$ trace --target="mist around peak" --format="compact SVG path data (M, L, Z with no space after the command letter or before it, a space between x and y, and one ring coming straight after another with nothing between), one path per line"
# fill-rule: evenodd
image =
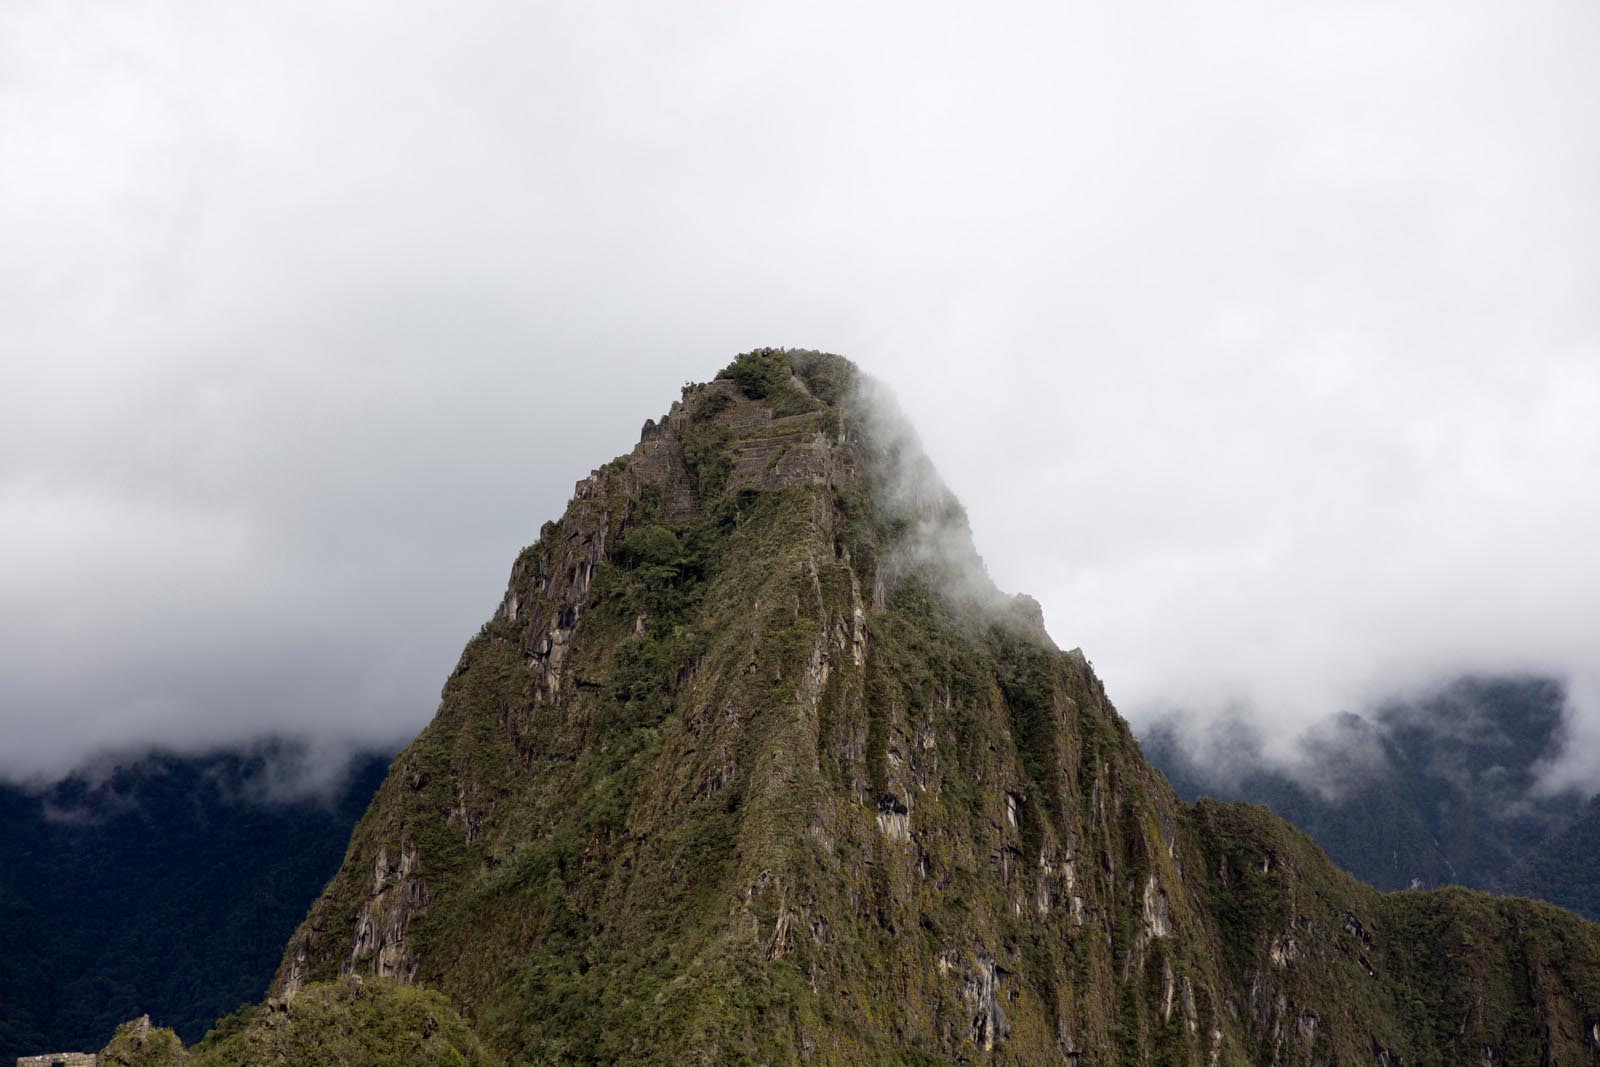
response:
M1040 604L1027 594L1006 595L995 583L975 544L967 510L937 470L918 432L889 387L874 377L856 374L845 407L865 428L866 445L871 459L871 489L881 511L895 528L892 551L884 561L879 584L891 583L906 575L920 575L955 603L970 611L1020 624L1048 642Z

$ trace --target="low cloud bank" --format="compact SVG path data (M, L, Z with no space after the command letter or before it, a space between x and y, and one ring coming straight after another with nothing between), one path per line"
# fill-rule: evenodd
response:
M100 752L78 764L68 775L37 776L16 784L41 802L40 815L49 823L73 826L99 825L131 813L139 812L152 795L189 795L203 817L206 806L307 807L326 811L351 800L364 804L366 797L350 795L350 789L372 780L392 758L393 750L334 745L305 738L269 737L241 741L213 751L185 752L143 746L118 753Z
M1528 891L1514 874L1523 859L1544 854L1559 865L1560 836L1584 830L1587 813L1583 790L1553 787L1548 764L1567 747L1564 687L1550 678L1525 677L1463 677L1444 687L1367 710L1327 717L1288 741L1270 745L1258 727L1235 719L1208 720L1178 715L1145 724L1140 734L1145 753L1185 798L1203 795L1265 804L1310 834L1336 861L1360 877L1386 889L1455 883L1500 891Z

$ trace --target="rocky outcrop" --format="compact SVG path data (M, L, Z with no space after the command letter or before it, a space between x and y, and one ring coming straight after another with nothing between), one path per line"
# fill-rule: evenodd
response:
M387 849L381 846L375 863L371 893L360 911L350 956L344 968L347 974L369 967L374 976L409 981L415 974L417 961L406 945L406 929L413 915L427 905L428 889L417 875L417 854L415 848L402 842L397 864L390 865Z
M170 1029L154 1027L149 1016L144 1015L119 1027L110 1042L99 1054L97 1060L98 1067L189 1067L190 1059L177 1035Z

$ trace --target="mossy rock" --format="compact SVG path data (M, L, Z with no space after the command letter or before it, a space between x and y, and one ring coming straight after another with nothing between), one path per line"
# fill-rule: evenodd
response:
M152 1026L150 1019L147 1015L119 1026L110 1042L99 1054L99 1067L189 1067L191 1061L176 1033L171 1029Z

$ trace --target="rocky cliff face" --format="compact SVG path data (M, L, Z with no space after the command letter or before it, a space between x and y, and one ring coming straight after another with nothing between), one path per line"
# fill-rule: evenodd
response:
M353 836L344 865L290 943L274 985L279 996L353 972L427 986L451 998L491 1049L517 1063L1600 1064L1600 930L1554 908L1458 891L1383 896L1341 873L1303 836L1258 807L1182 803L1144 760L1083 655L1054 647L1031 600L1000 597L981 575L961 513L899 423L870 402L847 361L813 353L764 351L744 355L711 383L691 387L627 454L580 481L567 513L517 558L500 608L462 653L433 722L400 757Z

